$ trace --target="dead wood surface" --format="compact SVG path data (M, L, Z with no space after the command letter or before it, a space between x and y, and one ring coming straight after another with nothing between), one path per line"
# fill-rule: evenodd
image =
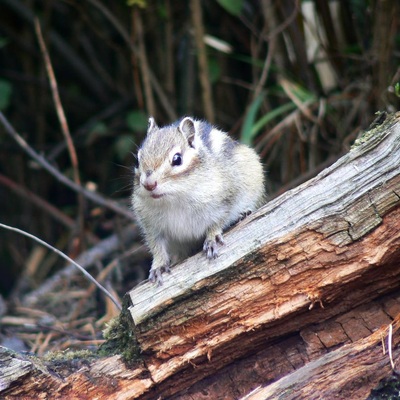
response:
M390 374L390 365L387 353L383 353L381 338L387 338L388 326L400 312L400 293L395 296L385 296L325 322L306 327L295 335L280 340L267 346L256 354L237 361L213 375L172 397L171 400L196 399L215 399L224 394L223 399L240 399L255 388L283 377L272 386L256 390L248 397L252 399L301 398L307 399L318 398L366 398L371 387L376 385L380 379ZM8 399L14 398L35 399L47 395L52 398L90 399L94 397L108 399L123 399L140 398L157 399L160 394L153 392L137 397L138 391L142 392L151 386L152 382L145 368L129 368L121 360L120 355L91 361L77 358L69 361L58 359L43 361L35 357L23 356L0 347L0 388L1 398ZM393 356L395 361L399 359L398 336L394 335ZM379 326L383 326L378 333L371 334ZM343 344L347 345L341 352Z
M370 138L313 179L269 203L226 235L226 244L217 262L209 262L200 253L173 269L171 275L167 276L163 287L156 288L147 282L130 291L132 305L130 309L135 325L135 333L147 367L156 385L165 384L164 390L169 393L168 381L176 387L179 381L198 380L203 376L211 374L249 353L259 351L279 338L299 331L302 327L325 320L349 310L399 286L400 220L399 196L400 192L400 124L398 115L378 131L370 132Z
M349 379L328 389L316 378L307 386L308 393L320 393L324 399L324 389L341 397L351 381L351 373L345 371L346 365L355 369L357 364L348 362L359 354L364 354L366 364L370 360L372 370L381 370L362 384L369 391L379 378L390 371L389 357L375 358L375 351L383 352L380 343L372 332L383 324L386 328L396 314L384 311L385 318L373 318L374 305L382 310L388 310L384 299L398 305L397 296L385 297L400 287L400 170L400 115L397 114L369 134L365 141L309 182L277 198L224 235L226 243L218 260L209 262L200 254L173 268L171 274L166 276L164 286L159 288L145 281L129 293L131 304L129 311L134 324L124 327L131 340L138 358L126 367L119 356L89 362L72 371L59 371L55 374L31 360L32 369L17 381L11 381L3 393L7 396L23 393L25 383L32 382L31 389L57 388L59 394L65 397L78 393L80 398L153 398L173 396L184 399L198 381L199 391L190 394L191 398L215 398L215 393L201 392L201 380L207 384L213 376L236 376L230 388L218 387L226 398L239 398L254 388L253 383L274 383L276 390L287 390L295 379L304 386L308 371L314 373L317 365L326 370L332 367L331 361L342 362L340 372ZM258 377L244 385L240 373L232 374L244 359L266 364ZM370 326L357 317L338 322L340 318L364 306L371 306L372 314L365 314ZM278 349L286 356L286 362L281 364L266 356ZM337 358L324 353L351 341ZM341 334L338 325L347 327L342 336L350 340L328 340ZM347 333L351 324L358 327L350 337ZM312 333L315 326L321 326L318 335ZM21 359L5 352L7 357ZM261 359L253 358L260 354L265 356ZM371 348L373 353L361 353Z
M188 389L172 397L173 400L215 399L223 392L225 399L240 399L258 387L263 387L262 391L255 391L252 398L271 399L286 398L292 389L297 399L324 398L338 398L361 399L366 398L370 391L382 378L390 375L391 368L387 351L387 327L400 313L400 292L395 295L388 295L355 308L348 312L317 324L310 325L292 335L280 339L254 354L238 360L210 376L198 382ZM290 387L285 382L277 386L276 392L270 392L270 396L264 396L266 389L271 382L279 382L304 367L304 371L298 374ZM331 362L332 358L323 358L333 351L340 350L344 344L348 350L334 358L340 364L339 368L343 373L342 378L336 376L336 381L330 376L337 366ZM363 338L367 338L369 355L364 357L367 367L359 362L358 353ZM384 355L381 340L377 341L371 336L378 328L382 328L382 336L385 340L386 352ZM393 358L398 360L399 354L395 349ZM316 361L309 370L305 367ZM321 385L320 380L326 381L327 385ZM358 393L354 397L350 392ZM330 366L324 370L325 365Z
M311 400L320 398L329 399L337 398L360 399L367 398L371 390L371 382L375 385L384 377L390 375L391 369L388 353L383 350L382 339L387 337L389 328L385 327L351 345L345 345L316 360L309 363L303 367L266 387L257 389L241 399L246 400L273 399L307 399ZM397 361L400 355L400 349L397 345L400 341L397 335L395 339L391 344L394 348L392 356ZM399 319L398 317L394 330L399 329Z

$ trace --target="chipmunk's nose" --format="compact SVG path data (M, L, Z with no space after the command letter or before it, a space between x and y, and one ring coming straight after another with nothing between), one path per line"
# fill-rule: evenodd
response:
M153 173L155 171L151 170L146 170L141 175L140 181L143 186L147 191L151 192L155 190L157 186L157 182Z
M152 177L150 176L146 178L143 183L144 188L149 191L153 191L157 186L157 181Z

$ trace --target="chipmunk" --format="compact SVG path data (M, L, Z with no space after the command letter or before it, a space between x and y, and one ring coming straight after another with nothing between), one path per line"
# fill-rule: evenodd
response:
M147 136L138 151L133 186L132 207L153 257L149 277L150 281L162 285L162 272L170 272L171 263L180 261L197 251L203 242L203 249L208 259L217 258L219 247L224 244L222 233L227 228L262 205L264 200L264 177L263 168L258 156L254 150L230 138L226 133L203 121L186 117L168 126L158 128L153 117L149 118Z

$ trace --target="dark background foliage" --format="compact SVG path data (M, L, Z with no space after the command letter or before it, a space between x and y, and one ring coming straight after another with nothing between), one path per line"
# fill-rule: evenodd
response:
M32 147L65 175L76 180L49 83L49 78L33 21L38 18L54 71L62 104L77 154L79 178L83 186L91 187L128 210L135 148L144 137L148 115L153 115L161 126L183 115L191 115L209 120L238 139L255 147L263 159L268 176L268 191L271 197L297 185L316 174L346 152L358 134L374 120L376 111L396 111L400 105L395 86L400 79L400 37L398 27L399 4L397 0L337 0L333 1L267 0L142 1L66 0L0 0L0 109L13 126ZM80 208L77 194L62 184L24 153L20 146L0 126L0 221L33 233L74 257L89 246L88 233L100 239L118 231L132 221L88 200ZM36 243L8 231L0 230L0 294L9 295L28 276L23 290L31 290L64 263L49 253L40 253ZM133 262L126 261L115 278L120 296L143 276ZM76 223L67 225L48 211L50 205Z

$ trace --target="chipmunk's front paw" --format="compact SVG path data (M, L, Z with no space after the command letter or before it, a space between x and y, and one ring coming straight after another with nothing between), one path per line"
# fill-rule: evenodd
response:
M212 239L206 239L203 246L203 249L206 254L207 259L213 259L217 258L219 254L218 251L219 245L224 245L224 241L222 235L223 234L218 234Z
M252 210L246 210L242 212L239 217L239 221L241 221L248 217L248 216L252 214Z
M162 286L163 282L162 273L165 272L169 273L171 272L170 267L168 264L163 266L154 268L152 267L150 270L149 276L149 280L153 283L156 283L157 286Z

